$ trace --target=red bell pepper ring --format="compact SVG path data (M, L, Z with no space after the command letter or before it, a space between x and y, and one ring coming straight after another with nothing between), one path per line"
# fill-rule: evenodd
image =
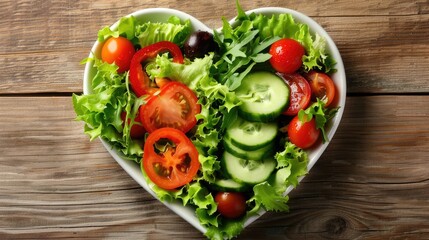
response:
M175 44L171 42L167 41L161 41L145 47L136 52L131 60L129 76L130 84L132 89L138 98L146 94L152 94L159 89L152 86L151 81L142 67L142 63L149 59L155 58L159 54L166 52L169 52L173 58L173 62L179 63L183 63L184 61L183 55L179 47Z

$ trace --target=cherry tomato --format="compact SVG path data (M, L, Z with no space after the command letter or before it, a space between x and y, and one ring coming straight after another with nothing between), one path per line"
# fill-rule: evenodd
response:
M320 134L320 130L316 128L316 125L315 118L313 118L309 121L304 123L299 120L298 116L295 116L291 121L288 126L287 130L289 138L290 141L298 147L305 149L311 147L318 139Z
M242 193L234 192L218 192L215 197L215 201L217 204L217 209L219 213L223 216L227 218L236 218L240 217L244 215L246 211L246 201L245 197Z
M305 76L309 82L314 97L317 98L321 99L325 99L326 103L325 107L326 106L329 106L332 102L336 94L335 93L336 89L334 84L331 78L327 75L326 74L314 71L311 71Z
M145 142L144 149L144 153L142 163L142 167L144 171L154 184L164 189L171 190L183 186L191 181L198 172L200 165L198 158L198 151L189 138L182 132L173 128L160 128L149 135Z
M191 90L184 84L173 81L168 83L167 83L157 92L153 96L149 98L148 102L140 107L140 116L143 125L148 132L152 132L159 128L168 127L175 128L185 133L194 127L197 121L195 115L199 113L201 108L197 102L198 100L194 92Z
M179 63L183 63L184 61L183 55L178 45L168 41L161 41L145 47L136 52L132 58L130 68L129 78L131 87L137 97L147 94L151 95L159 89L151 85L153 85L151 81L144 70L143 71L142 65L148 60L155 58L159 54L166 52L169 52L173 58L173 62Z
M135 117L134 122L130 130L130 134L131 138L137 139L139 138L143 138L145 135L146 130L145 129L141 124L140 115L138 111ZM124 122L125 124L126 113L127 112L122 112L121 114L121 118ZM128 124L130 124L131 120L132 119L128 119Z
M311 96L311 88L307 80L298 73L289 74L279 73L278 75L283 78L284 81L289 85L290 91L290 99L289 106L283 114L290 116L295 116L302 109L306 108L310 102Z
M116 37L111 37L103 44L101 55L101 59L105 62L110 63L108 64L115 63L119 68L117 73L122 73L129 70L130 66L131 60L135 52L134 46L129 39L122 37L114 38Z
M293 73L299 69L302 65L302 59L305 53L305 49L300 43L295 40L287 38L285 38L277 41L271 45L269 52L272 56L270 59L271 66L277 71L283 73Z

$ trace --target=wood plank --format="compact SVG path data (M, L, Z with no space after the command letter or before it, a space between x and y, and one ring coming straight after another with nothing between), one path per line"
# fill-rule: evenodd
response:
M73 121L74 116L70 97L0 97L0 184L0 239L24 239L93 238L114 239L121 238L168 239L172 238L191 239L201 239L201 234L153 198L136 184L115 162L103 148L99 141L89 142L82 132L83 123ZM250 226L239 239L284 238L334 238L351 239L422 238L429 233L429 161L429 126L427 122L429 115L429 96L373 96L369 97L348 97L343 120L334 139L309 175L291 196L291 213L269 213Z
M135 239L144 236L158 236L162 239L177 237L185 239L200 239L201 235L190 225L174 214L162 204L156 201L126 174L106 151L98 140L90 144L83 132L83 123L73 121L74 115L69 97L39 97L31 98L8 97L0 99L0 108L3 112L0 119L0 239L9 239L14 238L25 239L92 238L113 238L122 237Z
M42 1L17 0L19 1L1 1L0 6L3 10L0 14L3 23L0 27L0 61L1 69L0 94L39 93L59 93L82 92L83 67L78 62L86 57L96 37L97 31L102 27L111 24L122 16L141 8L156 7L166 7L175 8L190 13L212 27L220 27L220 16L224 16L228 19L235 15L234 4L229 1L204 1L204 7L190 2L181 3L164 0L156 1L147 1L143 6L130 1L106 1L92 2L63 0L50 2ZM349 85L349 93L362 93L429 92L426 70L429 65L429 24L429 3L425 1L406 2L402 1L379 1L370 2L330 1L331 5L321 1L315 1L311 3L298 1L290 3L275 1L241 1L245 9L267 6L279 6L292 8L314 17L328 32L337 44L344 59ZM218 13L214 17L212 11Z

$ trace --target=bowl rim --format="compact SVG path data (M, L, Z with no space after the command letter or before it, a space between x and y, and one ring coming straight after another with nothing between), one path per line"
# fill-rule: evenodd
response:
M253 13L267 15L282 14L287 13L291 14L296 22L307 24L312 34L317 33L325 39L328 51L337 62L335 66L337 70L333 79L337 88L337 91L340 95L338 103L339 109L335 116L331 121L330 128L327 132L329 141L312 150L312 154L309 158L308 171L310 171L329 145L339 125L342 118L346 102L346 98L347 86L344 65L339 51L333 40L322 26L310 17L298 11L287 8L279 7L264 7L248 10L244 13L248 14ZM120 166L142 187L155 198L192 225L201 232L204 233L208 230L201 225L192 208L182 205L177 201L170 202L160 201L149 185L146 181L139 167L133 162L125 159L125 156L118 152L105 140L100 137L99 138L103 145ZM198 29L212 32L220 30L222 28L214 29L210 28L206 25L191 15L176 9L164 8L146 8L131 13L125 16L143 16L147 14L164 14L177 16L183 20L190 19L194 29ZM85 65L83 85L83 93L87 94L91 93L90 83L92 79L91 73L93 61L87 61ZM262 209L256 214L246 219L244 227L246 227L255 221L267 211ZM97 39L92 47L88 58L93 58L95 53L100 50L101 44ZM109 27L114 30L119 22L119 20ZM294 188L290 185L285 192L286 195ZM235 16L229 21L230 25L237 21ZM300 181L306 176L303 176L298 180Z

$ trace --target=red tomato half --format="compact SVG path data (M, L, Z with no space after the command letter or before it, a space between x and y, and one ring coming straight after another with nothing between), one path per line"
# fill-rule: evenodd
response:
M114 38L116 37L111 37L103 44L101 55L101 59L105 62L110 63L108 64L115 63L119 68L117 73L122 73L129 70L130 66L131 60L135 52L134 46L129 39L122 37Z
M316 125L315 118L313 118L309 121L304 123L299 120L298 116L295 116L291 121L288 126L288 132L289 140L298 147L305 149L311 147L318 139L320 134L320 130L316 128Z
M307 78L311 87L313 95L315 98L324 99L326 100L326 105L324 106L329 106L332 102L336 94L335 93L336 89L334 84L331 78L327 75L326 74L314 71L310 71L305 77Z
M217 209L219 213L223 216L227 218L237 218L243 216L246 211L246 200L243 194L242 193L234 192L218 192L215 197L215 201L217 204Z
M277 41L271 45L269 52L272 56L270 59L271 66L277 71L283 73L293 73L301 67L302 63L302 59L305 53L305 49L300 43L295 40L287 38L285 38Z
M306 108L310 102L311 96L311 89L309 84L307 80L298 73L289 74L285 74L279 73L278 75L283 78L284 81L289 85L290 91L290 100L288 109L282 114L290 116L295 116L300 110Z
M144 147L144 153L142 163L142 167L151 181L161 188L169 190L180 187L190 182L198 172L200 165L198 158L198 151L189 138L182 132L173 128L161 128L151 133L146 140ZM161 149L156 147L161 145L165 147Z
M141 124L140 115L137 111L136 117L135 115L134 123L131 128L130 131L130 137L136 139L145 137L144 136L146 131L144 127ZM124 122L125 124L126 113L127 112L122 112L121 114L121 118ZM128 124L130 124L131 120L132 119L128 119Z
M141 106L140 111L140 116L143 125L148 132L152 132L159 128L168 127L175 128L185 133L194 127L197 121L195 115L199 113L201 107L197 102L198 100L194 92L188 88L185 84L173 81L166 84L157 92L152 96L151 96L146 104Z

